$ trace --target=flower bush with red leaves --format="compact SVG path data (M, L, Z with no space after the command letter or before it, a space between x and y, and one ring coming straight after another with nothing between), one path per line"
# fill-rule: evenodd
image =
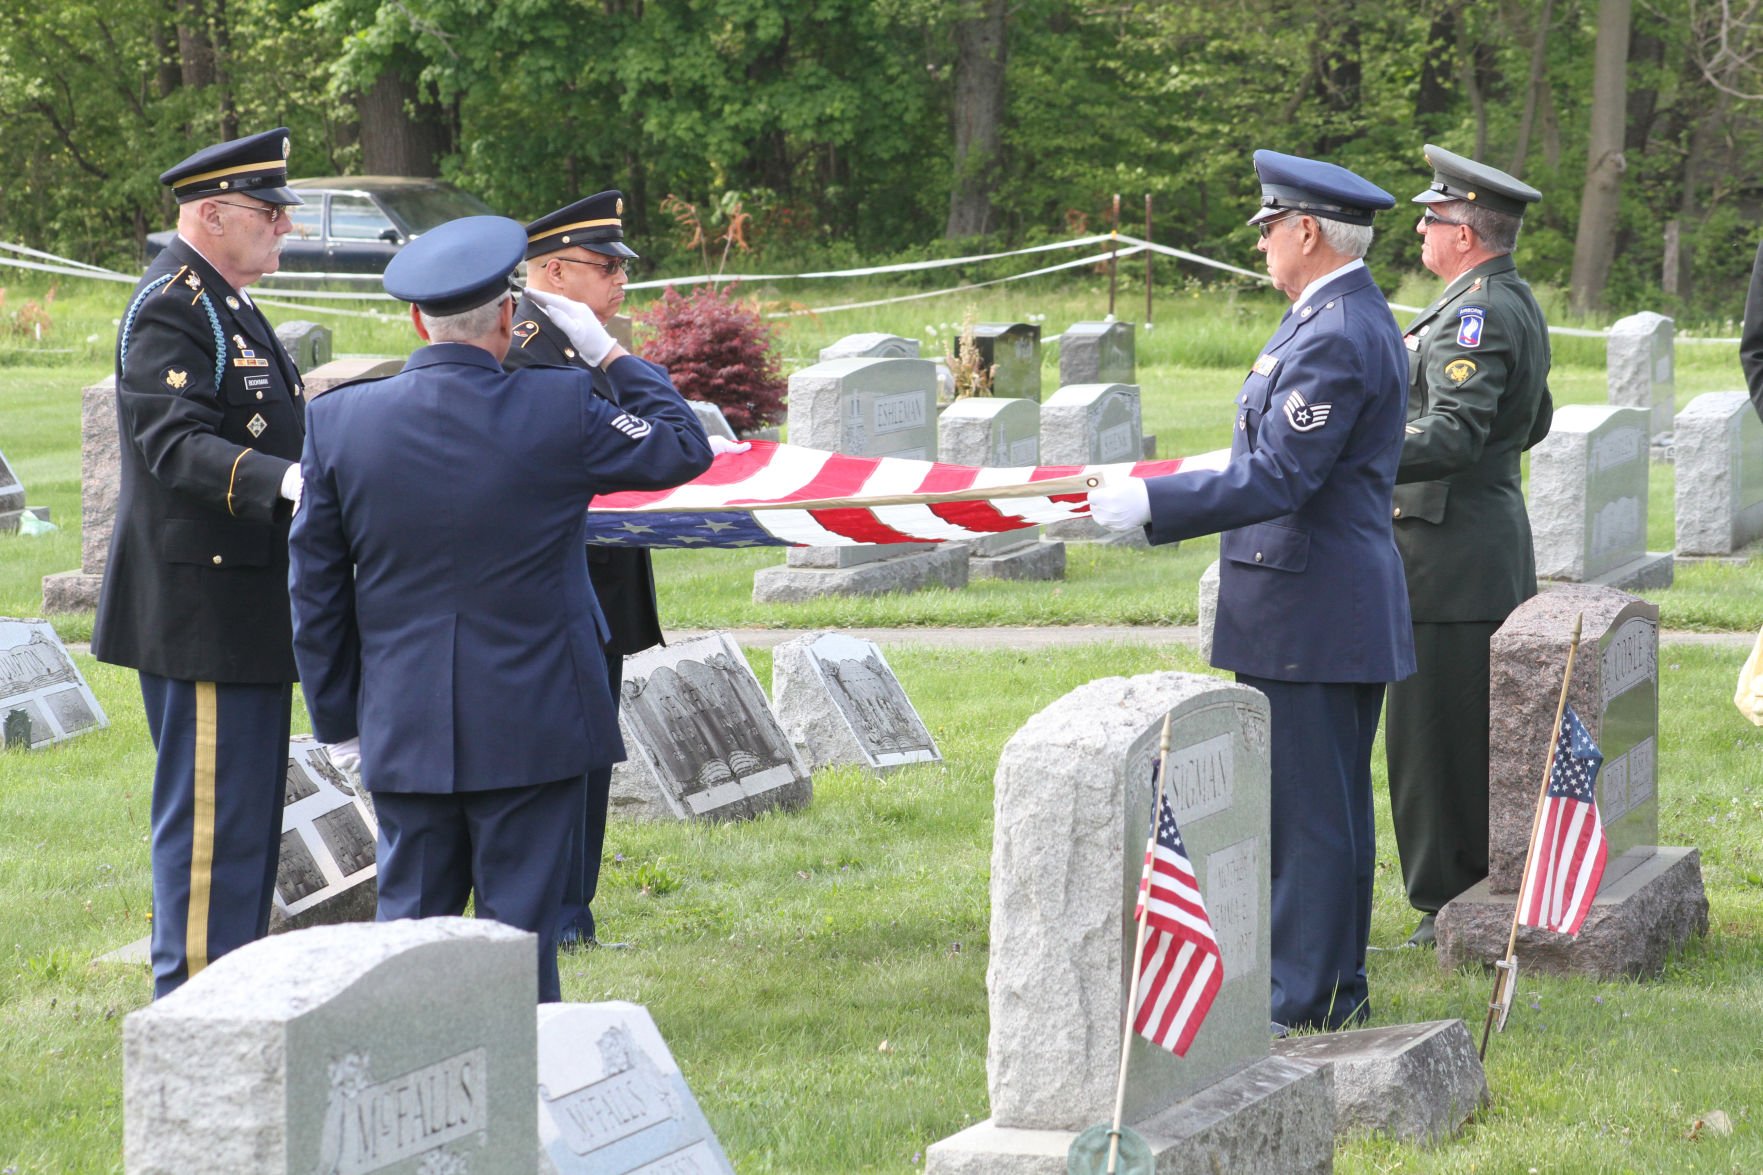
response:
M684 298L670 287L658 301L634 319L645 330L641 351L644 357L666 368L679 392L687 399L701 400L717 405L736 432L746 432L783 420L787 387L771 329L754 306L736 299L729 290L705 285Z

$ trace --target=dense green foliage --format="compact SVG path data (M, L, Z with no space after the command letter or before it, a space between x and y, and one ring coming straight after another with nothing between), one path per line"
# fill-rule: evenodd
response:
M755 216L753 262L830 264L883 254L920 255L941 236L950 205L957 24L999 0L419 0L383 5L373 0L74 0L0 13L0 238L93 261L133 265L142 235L170 217L155 173L217 135L286 123L295 131L294 171L313 175L361 168L373 109L361 96L390 78L407 111L441 128L429 166L514 216L530 217L584 193L617 185L631 198L630 231L664 268L677 244L659 204L670 193L710 206L736 192ZM1023 0L1008 7L1001 153L990 198L995 239L1023 241L1104 225L1113 193L1123 193L1127 226L1142 223L1144 194L1155 196L1159 238L1218 256L1255 198L1248 152L1264 146L1339 160L1405 198L1428 180L1418 148L1429 140L1515 170L1545 191L1520 250L1532 279L1566 285L1576 235L1599 5L1592 0L1305 7L1274 0L1099 3L1095 0ZM1762 28L1698 0L1633 5L1628 74L1628 140L1615 265L1604 303L1733 318L1755 241L1763 125L1742 93L1763 91L1743 65ZM1415 255L1386 232L1373 264L1410 269ZM1667 223L1678 222L1682 257L1667 281ZM1721 35L1734 52L1713 60Z

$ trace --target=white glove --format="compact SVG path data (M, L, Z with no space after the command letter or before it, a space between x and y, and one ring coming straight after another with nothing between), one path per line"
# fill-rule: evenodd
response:
M525 292L559 326L574 345L579 355L592 366L599 367L616 343L591 310L584 305L562 296L529 288Z
M1109 530L1126 532L1150 522L1150 509L1146 484L1142 478L1127 477L1091 490L1088 494L1091 517L1098 523Z
M358 771L360 763L359 736L334 744L325 744L324 748L333 765L346 773L354 773Z
M725 453L743 453L751 450L751 442L735 442L714 433L707 436L713 456L719 456Z
M296 512L300 503L303 490L303 482L300 465L296 462L288 467L284 473L280 489L280 496L292 502Z

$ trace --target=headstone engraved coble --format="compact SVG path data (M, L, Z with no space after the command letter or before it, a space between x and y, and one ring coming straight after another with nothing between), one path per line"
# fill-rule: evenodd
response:
M272 933L328 923L372 920L375 916L377 892L376 848L377 822L370 799L358 780L332 763L327 750L310 735L290 739L283 813L283 828L270 927Z
M1063 386L1042 405L1042 463L1052 465L1130 464L1140 461L1143 449L1141 436L1140 389L1134 385L1097 383ZM1046 531L1052 537L1069 541L1102 541L1121 545L1146 546L1148 541L1140 528L1124 533L1110 532L1086 517L1051 524Z
M1568 700L1605 756L1596 783L1596 799L1608 847L1608 860L1596 900L1577 939L1527 928L1519 936L1520 963L1546 970L1606 976L1653 974L1691 935L1706 930L1706 906L1696 849L1659 847L1659 736L1658 607L1637 597L1596 585L1571 585L1545 591L1514 610L1490 641L1489 877L1440 911L1437 927L1441 965L1503 957L1513 907L1520 888L1541 780L1547 763L1561 681L1576 616L1584 618Z
M1270 994L1269 713L1265 697L1251 688L1196 674L1167 673L1090 681L1034 716L1005 744L995 778L988 1061L991 1118L930 1147L927 1172L1059 1172L1074 1133L1111 1120L1136 935L1132 915L1153 801L1152 768L1164 714L1173 717L1167 791L1223 956L1223 981L1209 1014L1181 1059L1134 1034L1130 1039L1124 1119L1151 1143L1160 1171L1326 1170L1333 1139L1332 1093L1325 1070L1269 1055Z
M1763 537L1763 426L1745 391L1712 392L1695 397L1677 417L1672 431L1676 486L1675 514L1676 530L1675 549L1678 556L1728 556Z
M722 633L644 651L624 661L620 724L628 759L614 768L610 798L610 811L631 817L657 819L728 819L755 816L768 809L802 807L811 799L810 774L780 726L759 683L737 645Z
M1528 495L1538 577L1568 582L1595 583L1634 590L1668 586L1672 578L1672 555L1650 553L1645 549L1650 463L1646 413L1637 408L1570 404L1556 410L1549 435L1531 450L1531 477Z
M860 457L895 457L932 461L938 456L935 367L926 360L907 358L846 358L821 362L789 377L789 437L793 444ZM786 553L786 566L761 568L754 576L754 602L789 602L829 595L865 595L914 590L933 585L957 588L967 585L966 548L942 544L913 543L792 547Z
M308 321L294 320L277 324L275 328L276 335L293 360L297 370L304 373L313 371L332 360L333 334L329 327Z
M920 358L920 342L916 339L910 339L882 332L866 332L848 335L821 349L819 356L820 361L848 358Z
M107 561L120 485L120 457L116 415L114 374L83 390L81 400L81 474L82 554L80 570L51 574L43 578L44 610L51 613L95 610Z
M1638 408L1648 413L1648 434L1651 439L1671 432L1675 408L1674 365L1674 321L1648 310L1618 319L1610 328L1607 346L1608 402L1613 405Z
M999 468L1039 465L1040 405L1033 400L990 397L968 397L954 401L939 417L939 460L950 464ZM1026 579L1043 580L1064 578L1066 552L1063 543L1043 540L1041 526L999 532L968 543L970 578Z
M1132 384L1136 383L1135 324L1114 321L1073 323L1060 337L1059 375L1061 386L1097 383L1113 383Z
M50 624L43 620L0 617L0 747L28 749L62 741L87 731L108 726L108 719L71 657Z
M124 1165L129 1175L315 1175L473 1175L537 1170L535 995L537 954L534 936L486 919L435 918L318 927L259 940L222 957L174 993L128 1016L124 1025Z
M733 1175L732 1168L646 1008L630 1002L610 1001L601 1003L540 1005L537 1013L540 1174L549 1175Z
M773 650L773 691L779 722L787 737L801 752L810 770L837 765L857 765L880 771L909 764L942 761L934 740L910 701L879 647L873 642L838 633L814 633L781 644Z
M26 496L25 489L6 460L4 453L0 451L0 533L9 533L18 529L20 519L26 508Z
M1041 329L1039 324L1019 323L978 323L973 330L981 367L993 368L991 394L999 397L1041 400ZM958 358L962 352L958 334L954 340L954 351Z

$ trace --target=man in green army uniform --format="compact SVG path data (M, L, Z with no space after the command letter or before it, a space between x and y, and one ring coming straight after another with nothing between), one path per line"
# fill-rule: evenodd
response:
M1520 454L1546 436L1553 415L1547 379L1551 359L1546 321L1511 257L1526 206L1540 198L1539 191L1495 169L1428 144L1424 156L1436 173L1433 184L1413 200L1425 207L1419 225L1423 265L1448 283L1441 296L1414 319L1404 332L1409 364L1407 425L1393 502L1395 540L1405 563L1419 672L1388 687L1386 747L1394 826L1409 900L1423 916L1408 945L1431 945L1434 915L1445 903L1487 876L1490 638L1513 610L1537 591L1532 537L1521 485Z

